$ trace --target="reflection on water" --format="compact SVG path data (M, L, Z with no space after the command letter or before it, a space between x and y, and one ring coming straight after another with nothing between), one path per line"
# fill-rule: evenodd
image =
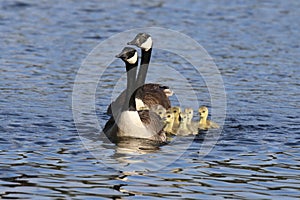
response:
M147 198L152 197L206 199L267 199L271 198L296 199L300 197L299 182L300 132L298 111L300 106L299 101L300 70L299 65L299 6L299 1L284 1L280 2L262 1L218 3L199 1L188 1L176 3L160 1L132 3L121 1L115 4L109 1L93 2L50 1L34 2L13 0L0 2L0 28L1 32L0 49L1 76L0 97L0 145L0 197L4 199L51 199L72 198L77 199L100 198ZM213 58L222 74L227 94L227 117L220 139L207 156L202 157L203 147L215 138L215 132L207 132L196 136L176 137L167 145L159 146L144 144L145 148L139 149L129 147L142 141L123 142L116 150L115 145L101 139L100 130L87 123L77 124L85 134L79 136L75 127L71 110L71 94L76 74L82 61L97 44L114 34L138 26L161 26L180 31L190 36L203 45ZM203 105L211 106L210 95L202 77L196 76L193 70L186 70L188 64L165 52L153 51L153 64L149 71L148 81L165 82L179 94L172 99L175 103L177 97L186 96L185 106L198 108L193 101L196 97ZM100 124L108 118L104 113L110 100L114 85L124 73L123 67L116 67L107 72L105 85L97 85L96 111ZM180 82L173 78L171 68L183 75L197 92L192 96L187 96ZM89 113L83 113L82 117L88 118ZM117 62L110 66L120 66Z

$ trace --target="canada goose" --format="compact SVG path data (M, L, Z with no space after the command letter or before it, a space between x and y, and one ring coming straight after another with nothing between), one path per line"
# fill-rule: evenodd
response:
M165 125L164 130L167 134L175 134L176 132L177 131L173 130L174 117L174 113L170 112L172 111L167 111L164 118Z
M114 142L118 142L122 138L127 137L136 138L140 138L152 140L159 142L166 142L166 136L163 130L164 125L162 121L158 115L151 111L147 110L137 111L136 109L135 94L138 90L135 90L136 74L136 70L138 62L138 58L137 51L133 48L129 47L125 47L120 54L115 57L121 58L126 64L127 78L127 86L125 100L120 112L118 113L116 117L112 116L110 120L106 124L103 130L109 139Z
M145 84L146 76L148 69L151 57L152 52L152 48L153 44L152 38L149 34L145 33L138 33L135 38L131 41L126 44L131 45L132 45L136 46L141 49L142 55L139 72L138 74L137 81L137 86L139 87Z
M141 48L142 54L139 72L137 78L136 88L141 87L141 89L136 94L136 98L137 110L140 110L141 107L146 107L150 108L154 105L162 105L166 109L168 109L172 106L168 97L173 95L172 89L171 91L168 86L163 86L159 84L149 83L145 84L145 81L150 61L151 57L152 47L153 43L150 35L146 33L140 33L130 42L127 43L130 45L134 45ZM114 111L113 113L118 112L119 108L124 104L124 102L126 91L124 90L117 98L116 100L109 105L107 110L107 114L112 115L112 107Z
M192 121L193 115L193 109L191 108L185 108L184 112L187 114L187 126L191 133L193 134L197 134L198 132L198 125L199 123L195 121Z
M207 120L208 114L208 108L205 106L201 106L198 110L199 116L200 114L200 119L198 127L200 130L204 130L216 128L219 128L219 125L214 122L213 122L209 120Z
M170 102L168 98L168 97L173 95L173 93L169 88L168 86L163 86L159 84L151 83L149 83L145 84L146 77L151 57L153 43L152 38L149 34L145 33L138 33L135 38L131 41L126 44L131 45L132 45L136 46L141 49L141 52L142 56L139 70L137 78L137 85L138 87L143 86L144 91L150 91L153 93L161 93L161 97L160 98L156 100L160 102L158 103L163 106L165 109L169 109L171 106ZM147 101L144 102L147 104ZM150 105L154 105L152 104L150 103Z
M180 122L179 127L176 133L176 135L184 136L187 135L191 134L191 133L187 126L187 113L182 112L181 114L180 112Z
M173 128L176 129L179 127L180 122L180 118L181 108L177 106L173 106L175 107L171 107L170 111L174 114L174 119Z

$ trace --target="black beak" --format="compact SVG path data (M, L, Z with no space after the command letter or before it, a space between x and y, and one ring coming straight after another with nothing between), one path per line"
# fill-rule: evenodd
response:
M127 45L135 45L136 47L137 43L136 39L133 40L127 43Z
M121 53L116 55L115 57L118 58L125 58L125 57L122 51Z

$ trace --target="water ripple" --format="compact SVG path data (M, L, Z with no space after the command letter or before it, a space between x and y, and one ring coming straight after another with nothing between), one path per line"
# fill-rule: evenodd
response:
M70 1L44 1L32 3L14 0L0 3L0 28L2 35L0 42L1 83L0 90L0 156L0 199L91 199L114 198L118 199L145 198L224 199L299 199L300 195L299 156L300 143L299 96L300 75L299 60L299 1L283 1L275 3L271 1L223 2L186 1L174 3L160 0L126 3L122 1L115 2L105 1L74 2ZM76 124L77 128L87 132L79 137L72 117L71 98L74 79L82 61L97 44L114 34L138 26L165 26L184 33L192 37L208 51L216 63L223 78L227 97L227 116L222 133L217 143L205 157L201 157L200 150L205 144L210 135L204 132L195 137L175 138L173 142L145 154L140 154L129 152L116 152L111 144L99 143L99 130L88 123ZM171 53L155 49L152 62L149 72L148 81L167 83L179 94L186 98L183 104L197 109L196 100L210 107L210 96L204 79L195 72L185 60ZM116 60L107 69L97 89L96 98L96 110L100 123L104 124L108 117L105 113L107 104L124 88L124 69ZM170 70L171 66L184 77L196 92L195 97L187 96L186 89L174 74ZM172 157L176 157L175 161L158 171L149 171L143 169L154 167ZM82 143L84 139L89 140L95 152L89 152ZM181 156L177 155L187 143L190 144ZM117 170L110 166L122 166L121 170ZM90 113L83 113L82 116L85 120ZM178 103L177 97L173 97L172 102ZM120 85L115 88L116 81L120 81ZM194 51L186 49L192 56Z

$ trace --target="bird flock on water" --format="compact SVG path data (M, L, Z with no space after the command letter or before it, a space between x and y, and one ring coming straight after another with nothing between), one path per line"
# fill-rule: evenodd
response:
M218 124L207 119L208 117L208 107L202 106L197 110L200 118L197 122L193 120L194 112L192 108L187 108L183 109L178 106L172 106L169 97L173 95L173 91L167 86L155 83L145 83L147 73L151 57L153 43L152 38L148 33L139 33L133 40L127 43L128 45L135 46L141 49L141 61L138 71L138 53L136 49L132 47L125 47L116 57L121 59L125 64L127 79L127 84L126 89L107 107L107 113L111 117L106 123L103 132L113 142L117 143L120 139L129 138L135 138L161 142L167 142L169 137L176 135L179 136L194 135L198 134L201 130L215 129L220 128Z

